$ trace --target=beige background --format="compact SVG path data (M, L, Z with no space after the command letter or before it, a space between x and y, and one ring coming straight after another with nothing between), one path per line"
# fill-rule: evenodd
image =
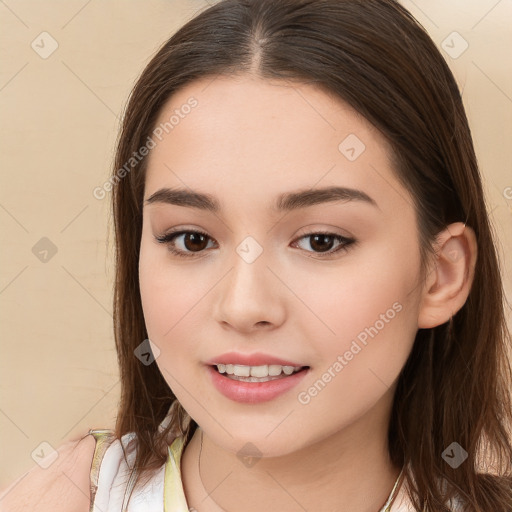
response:
M107 180L121 111L135 79L159 46L198 10L207 7L206 1L141 0L135 1L25 1L5 0L0 3L2 66L0 74L1 136L2 146L0 208L0 221L2 242L0 288L1 333L0 404L1 461L0 487L34 465L31 455L55 447L90 428L113 428L120 390L112 330L112 237L109 233L109 196L97 201L91 192ZM441 49L445 39L453 56L463 50L464 40L449 35L456 30L470 46L456 59L441 50L457 77L463 93L485 184L491 217L499 237L505 285L509 302L512 296L511 225L512 201L512 110L511 63L507 49L512 48L512 2L508 0L403 0L404 5L418 18ZM45 59L40 54L51 49L52 40L41 32L48 32L59 47Z

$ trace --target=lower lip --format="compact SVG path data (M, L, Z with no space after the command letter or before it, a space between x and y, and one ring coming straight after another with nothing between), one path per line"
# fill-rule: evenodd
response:
M211 366L207 366L209 371L214 385L218 391L228 398L236 402L245 403L259 403L269 401L291 389L301 381L310 368L306 368L290 375L277 379L264 382L246 382L231 379L220 373Z

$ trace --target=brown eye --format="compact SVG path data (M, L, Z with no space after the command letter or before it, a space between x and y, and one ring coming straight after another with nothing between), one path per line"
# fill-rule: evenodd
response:
M193 230L187 231L182 230L155 237L158 242L167 245L169 251L173 254L180 257L193 257L202 253L208 248L208 242L214 240L203 232ZM305 234L297 240L310 239L309 245L312 250L305 249L308 253L317 254L319 258L326 258L342 250L346 251L351 244L355 243L354 239L347 238L333 233L316 233ZM336 241L338 245L335 247ZM294 242L298 245L300 243Z
M162 236L155 237L158 242L167 245L170 252L178 256L188 257L193 256L197 253L201 253L208 246L207 242L212 239L205 233L191 230L189 231L182 231L172 232ZM180 237L179 247L176 247L177 241Z
M330 250L334 244L333 235L316 234L314 235L310 235L310 246L316 251L325 252Z
M356 243L354 239L347 238L333 233L325 233L318 232L314 233L311 233L304 235L297 240L309 240L309 246L313 251L309 251L306 247L307 251L320 256L318 257L327 257L336 253L341 250L348 250L348 248L351 244ZM336 242L338 243L337 247L333 250L332 249ZM295 243L300 246L299 242Z
M194 232L184 234L183 243L186 249L193 252L203 250L208 245L205 242L208 238L202 234Z

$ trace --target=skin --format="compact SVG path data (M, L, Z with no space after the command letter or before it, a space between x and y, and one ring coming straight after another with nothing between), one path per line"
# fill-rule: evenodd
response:
M181 465L188 504L200 511L239 510L242 503L244 511L278 510L289 511L318 510L375 511L383 506L401 469L390 464L387 446L387 430L397 378L410 353L417 330L445 323L465 302L471 284L476 256L476 244L473 230L457 222L438 235L438 254L430 263L424 280L420 272L420 256L414 201L399 182L391 166L389 144L375 128L342 101L313 86L280 81L270 82L251 75L198 80L177 92L163 107L157 124L164 122L192 96L199 102L150 152L145 184L145 200L162 187L182 187L216 196L223 208L217 213L162 203L144 204L139 273L141 296L149 338L161 350L156 362L169 386L204 433L200 480L198 470L199 428L184 452ZM230 350L246 353L263 352L311 367L299 385L267 403L243 404L228 400L213 387L203 363ZM280 193L336 185L361 190L376 201L377 207L361 201L337 201L320 204L284 214L274 212L270 206ZM351 346L352 341L398 302L402 309L306 404L298 402L298 392L307 391ZM174 247L193 255L188 259L176 256L154 238L174 228L195 229L209 234L200 254L181 236L174 240ZM323 231L355 239L356 243L325 258L307 234ZM264 249L251 265L239 256L235 249L249 235ZM337 147L351 133L365 144L365 150L352 162ZM250 441L263 454L254 466L246 467L236 455ZM332 237L332 253L340 244Z
M89 493L91 464L96 444L94 438L83 433L83 435L75 437L60 445L57 450L58 456L52 464L45 468L36 464L27 472L4 488L0 489L0 512L28 512L37 509L38 512L89 512L90 504Z

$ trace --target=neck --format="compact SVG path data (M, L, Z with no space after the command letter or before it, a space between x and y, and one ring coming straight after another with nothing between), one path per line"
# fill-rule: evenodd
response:
M198 428L185 450L182 461L183 482L189 505L203 512L235 511L242 509L247 512L270 510L296 511L313 510L377 512L382 508L392 490L401 468L393 465L389 458L387 439L388 415L382 415L382 406L378 406L345 428L298 451L278 457L263 457L248 468L241 463L236 454L219 446L205 433Z

